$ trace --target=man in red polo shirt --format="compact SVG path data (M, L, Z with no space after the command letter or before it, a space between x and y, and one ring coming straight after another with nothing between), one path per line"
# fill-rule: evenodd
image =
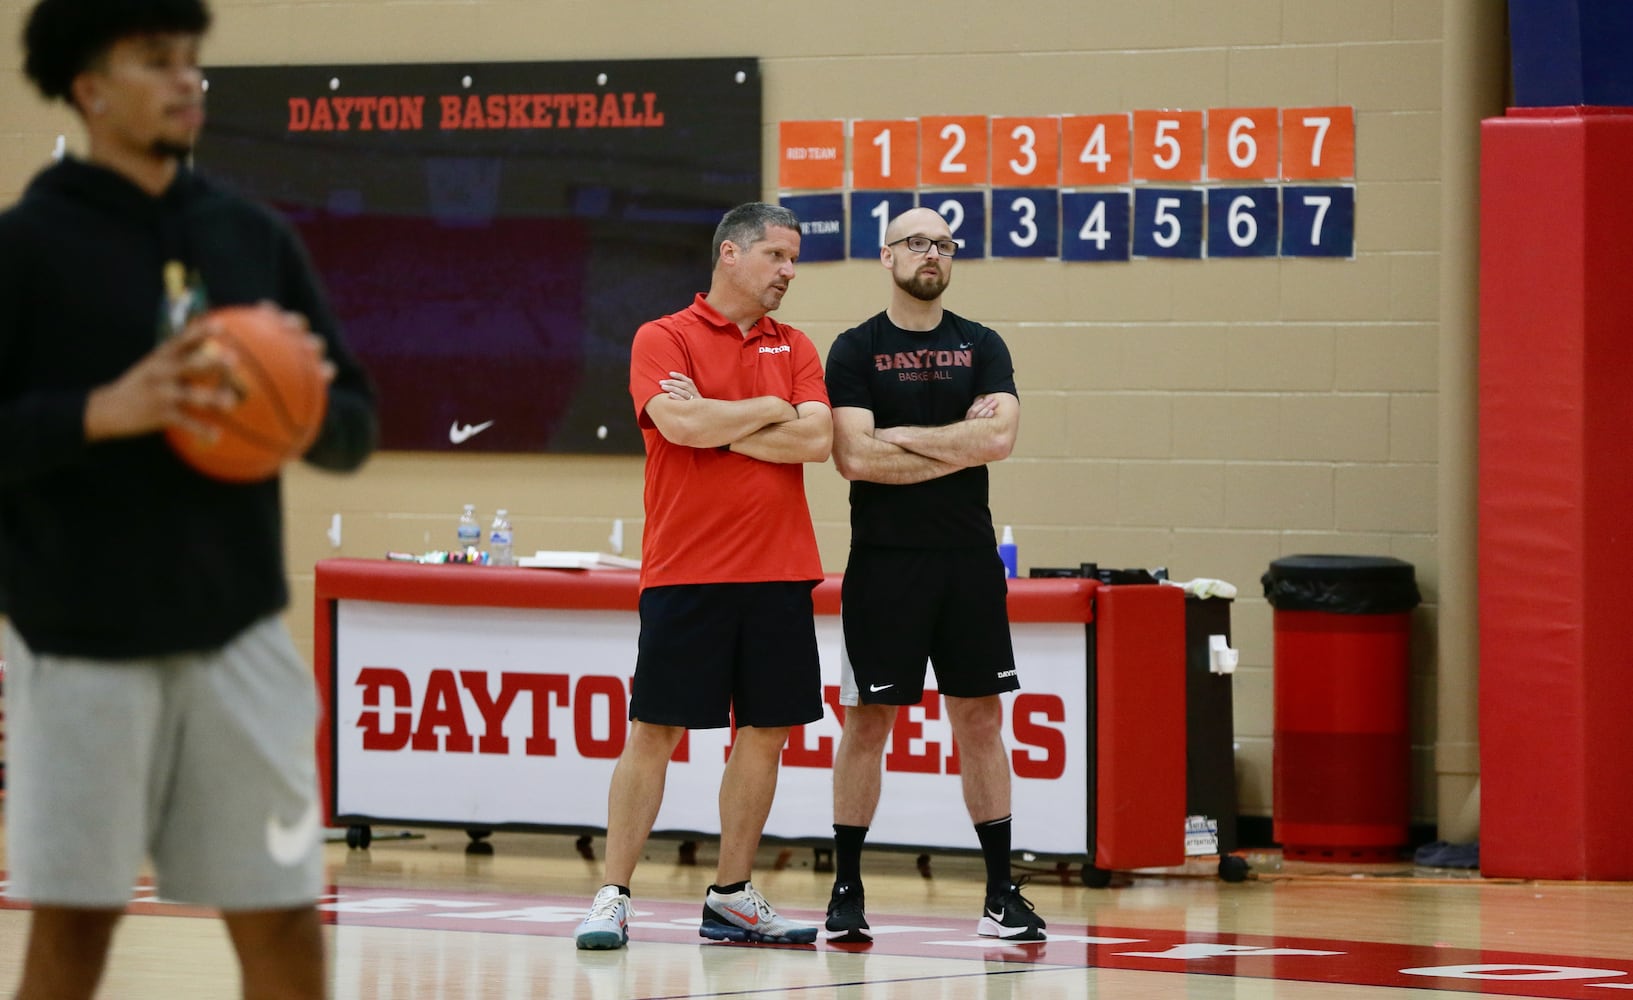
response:
M630 388L646 447L639 650L631 700L629 737L611 780L604 882L574 937L579 949L616 949L627 943L631 877L661 805L667 764L685 730L738 726L721 785L721 840L716 882L706 893L700 935L709 939L774 943L812 943L817 929L781 917L749 882L754 855L775 793L780 755L791 727L816 721L824 714L811 594L822 572L804 487L803 463L827 461L833 432L820 357L804 333L770 319L794 277L800 242L799 221L785 208L754 202L732 209L716 228L712 285L688 309L642 325L633 342Z

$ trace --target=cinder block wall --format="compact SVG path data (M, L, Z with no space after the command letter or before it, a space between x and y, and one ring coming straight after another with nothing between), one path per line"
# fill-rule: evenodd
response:
M756 55L764 68L766 197L774 200L776 124L782 120L965 113L1025 115L1205 107L1353 105L1357 119L1357 259L1087 263L960 261L947 299L952 308L1001 330L1015 353L1024 416L1017 454L993 471L993 515L1015 527L1022 565L1168 566L1174 577L1219 576L1242 588L1233 619L1243 664L1234 685L1242 811L1271 815L1272 692L1270 614L1256 581L1272 559L1297 552L1387 553L1415 563L1427 603L1419 613L1413 677L1415 819L1434 818L1437 447L1442 176L1442 0L1038 0L1017 4L953 0L926 11L854 0L808 5L692 0L220 0L205 61L217 64L356 63ZM628 550L638 550L641 524L641 459L573 456L453 456L393 453L348 479L297 469L287 476L289 546L295 601L288 619L301 645L311 646L312 566L317 559L447 546L461 503L512 510L519 548L604 549L613 518L623 517ZM76 149L78 126L65 110L43 106L23 84L16 42L27 3L0 1L0 200L13 201L63 132ZM836 334L884 305L888 278L868 261L804 266L778 317L806 329L824 352ZM844 483L826 466L806 473L826 569L842 569L848 536ZM344 543L335 550L323 536L333 513L343 514Z

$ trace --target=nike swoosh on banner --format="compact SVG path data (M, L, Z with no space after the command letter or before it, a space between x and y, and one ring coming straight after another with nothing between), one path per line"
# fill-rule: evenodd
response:
M758 925L759 919L757 912L746 913L731 906L725 906L724 909L751 925Z
M318 837L321 817L317 800L310 800L306 810L294 823L286 824L280 821L275 813L268 816L266 827L266 845L270 856L281 866L292 867L304 861L309 850Z
M476 425L466 424L462 428L457 420L452 423L449 432L449 439L451 443L457 445L462 443L492 426L494 421L490 420Z

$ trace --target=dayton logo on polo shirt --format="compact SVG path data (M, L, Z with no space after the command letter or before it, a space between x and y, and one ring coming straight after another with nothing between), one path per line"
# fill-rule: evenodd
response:
M768 347L762 346L757 350L761 354L770 354L791 353L791 348L788 344L775 347Z

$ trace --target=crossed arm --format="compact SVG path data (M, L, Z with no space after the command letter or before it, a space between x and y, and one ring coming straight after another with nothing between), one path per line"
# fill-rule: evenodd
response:
M893 485L913 484L944 476L958 470L1001 460L1012 452L1018 430L1019 410L1018 399L1010 393L994 393L977 397L962 420L936 427L903 426L875 429L873 411L857 407L836 407L833 412L835 465L843 478Z
M780 397L764 396L741 400L724 400L702 397L691 379L681 373L671 372L671 378L659 381L661 392L647 401L646 412L666 440L682 446L701 448L722 448L763 461L779 463L824 462L829 457L834 432L829 408L821 402L807 401L796 405Z

